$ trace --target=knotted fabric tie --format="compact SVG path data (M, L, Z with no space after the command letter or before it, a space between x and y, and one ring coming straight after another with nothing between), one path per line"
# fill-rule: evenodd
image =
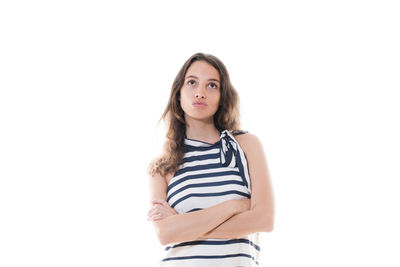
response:
M232 168L237 166L236 158L238 155L238 146L235 140L232 138L227 130L224 130L221 134L221 138L220 136L221 141L220 146L220 151L221 155L220 157L222 166L227 167L232 167Z
M220 141L221 139L220 146L220 158L222 166L227 167L232 167L230 168L238 167L241 176L243 181L243 184L247 187L248 187L248 183L247 181L242 159L241 158L239 149L238 144L234 138L231 135L228 130L224 130L221 134Z

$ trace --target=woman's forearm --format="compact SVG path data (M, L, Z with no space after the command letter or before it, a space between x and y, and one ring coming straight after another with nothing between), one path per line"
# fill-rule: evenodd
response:
M159 239L161 244L164 245L171 243L185 242L186 241L195 240L227 220L236 214L243 211L241 207L242 203L237 200L230 200L202 210L169 216L161 220L154 222Z
M239 238L248 235L252 233L261 232L271 232L273 229L273 216L262 210L255 210L251 210L245 211L232 217L210 231L201 236L200 238L214 238L218 239L231 238Z

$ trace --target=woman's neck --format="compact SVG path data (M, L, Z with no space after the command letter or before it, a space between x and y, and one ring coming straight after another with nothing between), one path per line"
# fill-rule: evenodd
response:
M220 134L219 130L215 127L213 120L209 121L202 121L186 118L186 136L187 138L201 141L209 143L213 143L217 142L220 138Z

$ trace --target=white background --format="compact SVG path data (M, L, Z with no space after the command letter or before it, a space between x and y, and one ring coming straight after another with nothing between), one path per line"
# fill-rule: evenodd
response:
M241 99L242 127L262 139L273 184L276 204L275 230L262 235L261 266L400 266L399 251L400 246L399 183L400 144L399 139L400 10L394 1L208 1L81 1L1 1L0 9L0 266L156 266L163 252L150 223L145 220L148 206L147 164L161 150L163 126L156 125L166 105L173 79L186 59L196 52L212 53L224 61Z

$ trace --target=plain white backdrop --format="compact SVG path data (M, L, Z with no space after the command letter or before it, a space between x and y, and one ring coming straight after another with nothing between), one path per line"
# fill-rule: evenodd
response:
M161 150L163 130L157 123L166 105L173 79L186 59L196 52L210 53L220 58L227 67L241 100L242 128L258 136L262 141L267 158L276 201L275 231L261 234L261 266L400 266L398 254L400 246L399 182L400 176L399 107L400 75L400 11L395 1L143 1L82 1L1 1L0 9L0 266L156 266L163 253L150 223L146 221L148 202L148 180L146 169L149 162Z

